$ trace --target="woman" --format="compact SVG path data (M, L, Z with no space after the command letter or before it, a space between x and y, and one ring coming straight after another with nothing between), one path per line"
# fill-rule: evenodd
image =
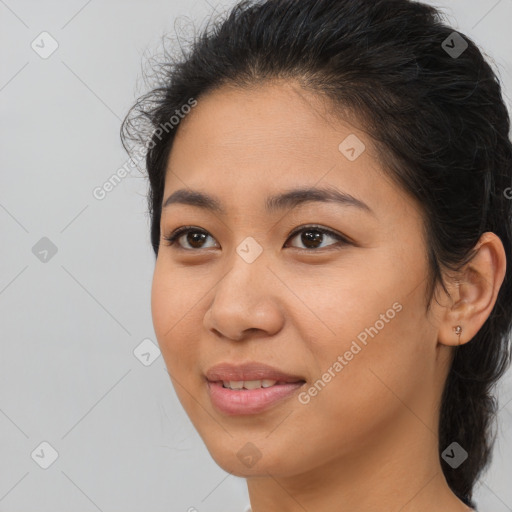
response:
M473 41L444 24L435 8L406 0L270 0L237 4L226 18L207 28L180 60L165 60L159 84L136 103L123 123L122 136L126 149L134 151L133 141L143 143L150 188L151 239L156 258L152 292L153 323L165 362L180 401L217 464L227 472L246 478L253 512L300 511L373 511L382 510L459 512L475 508L472 489L490 457L496 408L492 389L511 361L508 338L512 319L511 238L512 145L508 137L510 122L497 78Z

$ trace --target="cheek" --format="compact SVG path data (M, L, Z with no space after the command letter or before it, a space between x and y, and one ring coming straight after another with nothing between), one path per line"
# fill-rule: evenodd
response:
M153 277L151 292L151 309L153 324L157 338L161 345L164 341L165 333L173 326L172 322L175 310L174 305L175 299L170 280L165 278L165 274L160 269L157 262Z
M192 278L180 268L167 262L164 254L157 260L153 276L151 292L151 309L154 327L158 338L163 342L177 332L182 332L190 322L190 317L197 314L195 310L200 304L201 297L204 293L200 277Z
M308 323L304 320L300 328L313 343L309 344L310 360L315 362L309 378L311 395L303 397L311 402L303 407L311 412L311 418L323 418L330 415L337 425L343 424L356 437L364 424L370 428L403 406L401 400L410 403L422 395L425 381L432 381L435 369L435 330L426 317L424 298L424 286L418 286L420 270L404 277L391 267L379 266L380 276L370 271L345 280L343 285L332 283L325 288L332 292L319 315L332 332L326 337L317 334L318 322ZM312 291L309 299L314 303Z
M311 443L303 446L305 460L320 461L331 459L333 453L340 454L358 450L380 438L383 432L399 424L399 418L409 416L422 427L409 410L414 410L423 418L424 409L418 404L425 399L424 393L431 378L429 364L423 350L419 346L419 340L408 337L408 329L405 306L375 337L368 336L366 345L351 337L338 340L337 344L317 348L317 357L316 364L320 369L311 380L301 403L297 405L294 417L296 426L286 425L295 432L294 442L297 438L318 439L318 433L322 431L323 441ZM287 439L280 439L282 443L287 444ZM343 363L338 360L338 356L342 356Z
M166 368L171 378L175 392L184 409L192 419L198 415L196 399L203 383L197 371L197 364L199 356L199 338L197 330L197 309L201 305L199 301L201 294L192 290L180 281L179 272L174 272L170 269L165 269L157 264L153 278L151 293L151 308L154 329Z
M154 330L163 356L169 370L174 369L179 370L180 366L176 364L177 359L182 364L187 358L194 345L194 336L192 332L187 333L188 315L193 314L193 306L197 304L199 297L180 281L179 272L173 272L157 262L153 278L151 293L151 311Z

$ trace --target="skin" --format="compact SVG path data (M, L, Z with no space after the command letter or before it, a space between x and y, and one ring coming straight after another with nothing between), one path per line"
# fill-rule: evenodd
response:
M426 308L427 261L421 209L383 170L368 135L347 118L333 118L326 102L292 82L280 81L241 90L224 86L200 98L197 106L180 125L168 163L163 200L178 189L188 188L216 195L226 210L225 216L190 205L174 204L165 207L161 219L162 237L187 224L206 231L209 236L194 246L185 234L172 246L162 238L152 285L152 314L156 335L178 398L217 464L226 471L247 479L253 512L426 511L452 512L469 510L450 490L442 473L437 444L438 408L454 345L470 341L492 311L505 271L505 255L500 239L490 232L482 235L477 254L464 273L448 280L451 299L439 290L428 314ZM309 389L365 329L374 325L397 302L403 307L306 405L295 396L257 415L228 416L213 408L203 374L213 365L223 361L237 362L260 361L305 378ZM373 213L351 206L313 201L267 215L263 207L266 197L301 185L307 187L330 185L365 202ZM312 249L302 233L289 237L295 228L315 224L346 236L353 242L344 244L325 234ZM354 162L346 158L337 147L349 134L355 134L367 148ZM263 249L256 261L248 264L235 250L250 235ZM238 459L237 452L250 441L261 457L251 468ZM457 324L464 328L459 338L453 330Z

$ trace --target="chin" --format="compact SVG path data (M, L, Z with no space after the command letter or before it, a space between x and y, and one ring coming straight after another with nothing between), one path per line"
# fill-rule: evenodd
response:
M227 472L239 477L245 477L268 476L269 473L276 476L293 474L295 469L301 466L301 464L292 460L288 454L284 452L282 443L276 438L277 445L264 440L260 441L251 441L251 436L249 435L242 439L227 436L226 442L221 446L217 444L213 446L207 443L207 447L211 456L218 466Z

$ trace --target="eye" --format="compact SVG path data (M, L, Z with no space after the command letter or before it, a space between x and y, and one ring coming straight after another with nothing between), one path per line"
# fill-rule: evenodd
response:
M351 243L347 238L337 233L322 227L314 225L299 227L291 233L287 240L300 237L300 242L306 246L296 248L311 252L312 250L326 248L321 246L326 237L333 239L335 243L328 244L327 247L333 245L343 245ZM202 249L215 247L215 245L209 247L203 244L209 238L213 238L207 231L193 226L182 226L169 235L162 236L169 246L174 245L182 239L183 243L178 243L178 248L180 249L192 251L196 249ZM188 247L183 245L185 243Z
M169 235L163 236L163 238L167 243L167 245L171 246L181 239L184 239L187 244L189 244L189 247L184 247L181 243L178 248L186 250L205 249L205 245L201 245L210 235L204 230L191 226L184 226L179 228Z
M304 247L298 247L298 249L309 251L320 248L321 250L327 246L320 246L326 237L329 238L334 239L337 243L328 244L328 246L337 245L344 245L350 243L346 237L327 229L319 226L312 225L310 226L306 226L296 229L287 240L300 237L300 242L306 246Z

